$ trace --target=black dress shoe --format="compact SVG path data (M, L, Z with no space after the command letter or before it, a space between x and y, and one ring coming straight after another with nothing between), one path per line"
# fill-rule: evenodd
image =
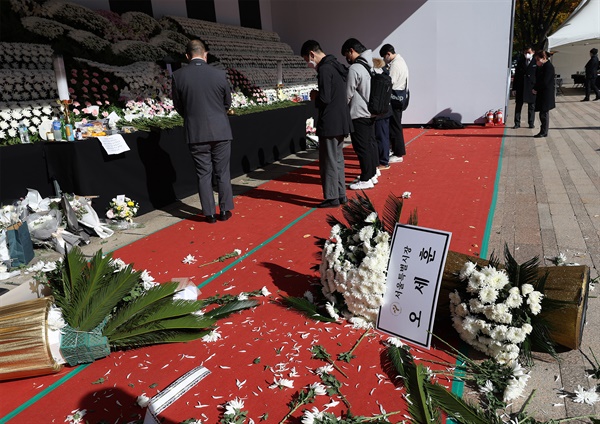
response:
M600 97L597 97L593 100L595 101L599 101L600 99Z
M222 221L226 221L232 217L232 212L230 211L221 211L219 215L219 220Z
M332 208L337 207L341 204L340 203L339 199L327 199L325 200L316 206L319 208Z
M347 204L348 200L347 197L343 196L345 197L341 197L338 199L340 204L345 205L343 204Z
M535 126L533 125L529 125L530 130L531 129L535 128Z
M211 224L216 223L217 219L215 215L208 215L204 218L206 218L206 222L211 223Z
M539 133L535 135L534 138L540 138L547 137L547 134L545 134Z
M588 101L591 99L587 98L585 98L580 101L582 102Z
M520 125L516 124L512 127L512 129L516 129L520 128Z

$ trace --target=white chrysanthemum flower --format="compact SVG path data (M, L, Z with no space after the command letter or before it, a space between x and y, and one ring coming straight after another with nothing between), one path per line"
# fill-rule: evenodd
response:
M459 274L459 279L463 280L470 277L472 273L476 270L476 264L470 261L465 263Z
M319 382L314 382L316 383L311 383L308 387L310 391L312 389L317 396L323 396L327 394L327 390L325 386L321 383Z
M483 304L489 304L493 303L497 300L498 296L498 291L494 288L491 286L484 286L479 292L479 298Z
M244 403L242 399L236 397L235 399L228 401L225 405L225 410L224 415L235 415L244 408Z
M122 259L118 258L112 258L109 263L114 269L114 272L119 272L126 268L128 266L127 265Z
M369 214L365 220L366 223L372 223L376 222L378 216L376 212L373 212Z
M600 400L600 395L596 392L596 387L590 388L592 389L587 390L580 385L578 385L577 389L574 390L576 397L572 400L577 403L584 403L589 405L593 405Z
M523 284L521 287L521 292L523 296L527 296L529 294L534 291L534 287L530 284Z
M70 412L72 413L66 417L65 421L69 424L79 424L83 422L83 418L86 414L87 412L86 408L81 410L77 409Z
M147 407L150 402L151 398L147 397L145 393L143 393L137 397L136 402L141 408L143 408Z
M325 306L326 309L328 313L333 319L338 320L339 318L339 314L337 313L333 304L329 302L327 302Z
M412 193L408 191L406 191L402 194L402 198L407 199L411 198Z
M242 251L239 249L234 249L234 251L233 251L237 256L241 255Z
M213 330L208 334L202 337L202 340L205 342L214 342L222 338L222 337L221 333L216 330Z
M389 338L385 341L388 343L399 348L402 348L407 345L398 338L394 337L387 337Z
M493 393L495 389L494 385L493 385L492 381L488 380L487 379L484 385L479 387L479 391L482 393Z
M303 296L311 303L314 303L314 298L313 294L310 291L306 291Z
M49 329L54 330L59 330L65 327L68 324L63 320L62 310L56 306L52 305L49 310L47 316L47 325Z
M187 264L192 264L196 262L197 261L194 255L188 254L182 261L182 263Z
M333 372L334 370L334 366L330 364L326 364L328 365L325 365L316 369L315 372L317 375L321 376L324 374L329 374Z
M270 295L272 293L265 287L267 286L264 286L261 288L261 292L262 296L266 296L265 297Z
M243 293L241 293L237 296L237 300L241 301L243 300L247 300L248 298L248 297L247 293L241 292Z
M268 387L272 389L278 388L280 389L287 388L294 388L294 382L295 381L287 379L282 378L278 379L275 379L273 383Z
M310 410L304 410L303 415L301 419L301 423L304 424L315 424L315 420L320 420L324 417L324 412L320 412L317 407L314 407Z

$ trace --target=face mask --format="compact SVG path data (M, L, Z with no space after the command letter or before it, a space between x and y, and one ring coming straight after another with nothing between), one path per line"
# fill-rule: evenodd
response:
M532 58L532 54L530 53L526 53L525 56L526 59L530 60Z
M309 60L308 63L308 67L314 69L317 67L317 63L315 61L311 60Z

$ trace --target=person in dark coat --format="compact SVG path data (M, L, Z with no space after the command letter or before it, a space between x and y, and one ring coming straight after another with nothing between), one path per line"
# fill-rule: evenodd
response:
M555 70L553 65L548 59L548 54L544 50L536 52L535 57L537 66L536 83L532 91L536 96L535 110L539 112L541 124L540 132L534 136L536 138L547 137L549 126L549 111L555 108Z
M311 91L311 100L315 101L318 112L318 116L316 124L316 134L319 138L319 166L324 199L317 207L323 208L336 207L347 202L345 182L343 147L344 139L353 129L346 97L346 81L349 70L332 55L326 55L322 50L318 42L314 40L307 40L301 48L301 55L310 67L317 70L318 90Z
M532 91L536 81L536 73L537 67L536 62L533 57L533 49L530 47L525 47L523 51L523 55L518 58L513 81L513 90L515 98L515 104L514 129L520 128L522 104L527 103L528 120L529 128L534 128L535 114L535 105L536 97Z
M596 85L596 80L598 76L599 63L598 52L598 48L592 48L590 51L590 60L586 63L585 68L585 98L581 101L589 101L592 89L596 95L595 101L600 100L600 91Z
M188 43L186 54L189 64L173 73L172 86L172 94L175 110L183 116L186 140L196 168L199 186L199 195L203 212L208 223L215 223L217 218L212 182L213 170L216 178L219 200L219 220L226 221L232 216L231 211L234 207L230 171L230 161L232 133L227 112L231 104L230 86L225 72L207 64L207 46L202 40L192 40Z

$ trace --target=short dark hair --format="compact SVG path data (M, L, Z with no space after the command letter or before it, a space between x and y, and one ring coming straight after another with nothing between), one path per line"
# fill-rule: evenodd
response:
M551 56L544 50L540 50L535 53L535 57L542 59L547 59Z
M318 52L316 53L322 52L320 45L317 41L313 40L306 40L308 41L304 42L301 48L300 56L305 57L309 56L310 52Z
M528 45L527 45L523 47L523 51L532 50L533 52L533 50L532 46Z
M390 44L384 44L381 48L379 52L379 54L382 58L383 57L389 53L394 54L395 54L395 50L393 46Z
M343 44L341 50L341 54L345 56L348 52L352 49L358 53L360 54L366 51L366 47L356 39L354 38L348 38Z
M186 52L190 57L202 55L207 52L209 51L205 42L199 39L193 39L188 42L186 49Z
M594 56L595 55L598 53L598 49L597 48L593 48L590 50L590 54L591 52Z

